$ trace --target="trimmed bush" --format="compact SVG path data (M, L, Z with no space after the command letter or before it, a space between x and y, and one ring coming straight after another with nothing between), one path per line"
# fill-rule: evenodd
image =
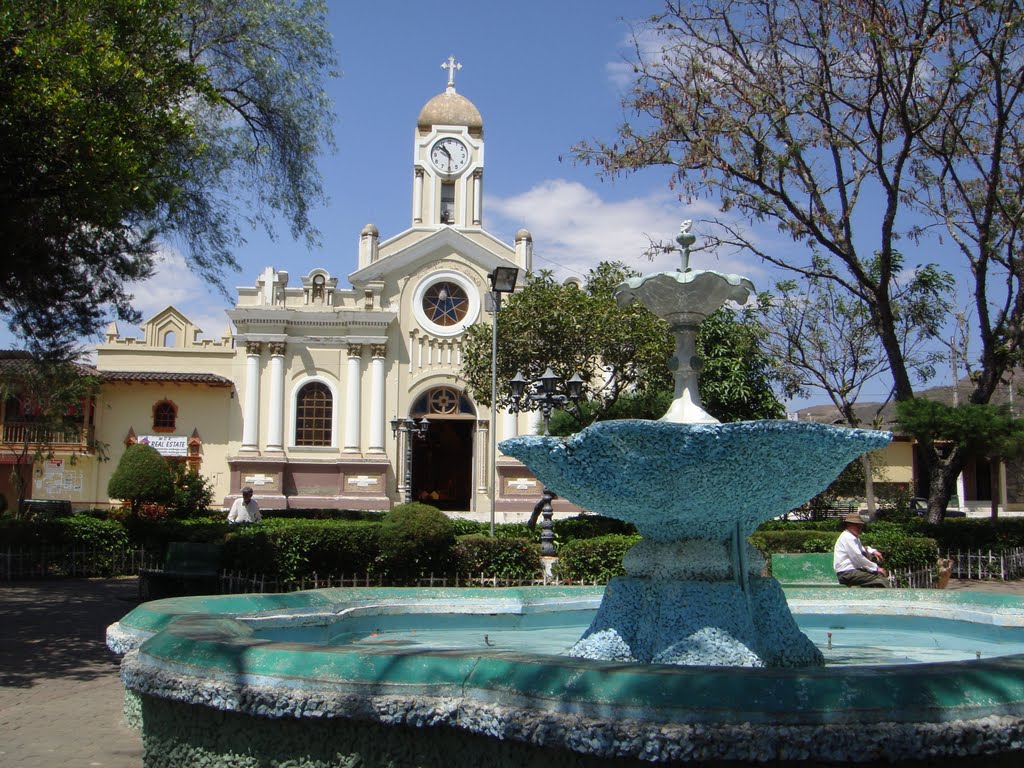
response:
M781 552L794 553L831 551L839 534L838 529L829 534L823 531L811 529L794 529L790 530L758 530L747 539L754 546L767 558L772 553Z
M554 520L553 529L557 540L562 541L600 537L612 534L627 535L633 535L637 533L635 526L630 523L613 518L590 514Z
M396 506L385 515L379 530L380 557L379 562L382 569L390 578L403 579L433 573L440 575L450 571L450 551L455 542L453 521L435 507L417 501Z
M861 537L863 543L880 550L884 556L883 566L888 569L911 569L916 570L935 566L939 555L938 547L934 539L922 537L912 537L880 531L865 532Z
M493 539L488 535L476 534L460 537L451 552L455 573L473 575L482 574L508 579L523 580L536 578L541 572L542 566L537 545L529 539L522 538L500 537L496 534Z
M590 583L595 582L603 583L615 576L624 575L625 571L622 567L622 557L641 537L637 535L610 534L605 536L569 541L560 546L558 562L554 565L553 572L562 579L572 582Z
M172 472L167 462L161 454L150 446L141 443L128 446L112 476L108 484L108 495L113 498L131 501L132 515L137 517L144 503L166 504L172 500L174 492L174 481Z
M168 507L169 516L173 518L181 518L204 517L209 515L213 499L213 483L196 471L187 468L183 465L177 465L173 471L174 480L173 495Z
M318 576L360 575L372 571L379 555L378 537L381 529L380 524L368 521L351 521L274 519L255 525L231 529L222 548L222 563L226 569L261 574L284 580L296 580Z

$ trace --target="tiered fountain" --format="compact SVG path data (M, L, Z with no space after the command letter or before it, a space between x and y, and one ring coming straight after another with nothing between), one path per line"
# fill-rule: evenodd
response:
M108 630L108 646L126 654L122 666L130 716L143 730L146 768L184 765L429 767L571 766L579 768L731 763L798 765L873 763L1017 765L1024 742L1024 614L1017 599L923 590L794 590L788 594L762 572L762 559L745 541L758 524L798 506L824 488L854 457L889 442L885 433L776 421L720 424L700 407L694 340L699 321L727 301L744 302L754 288L746 278L688 268L692 232L684 225L682 270L630 279L617 291L620 302L638 299L669 323L676 336L675 400L663 420L596 423L571 438L522 437L502 442L502 451L519 458L553 491L589 510L633 522L644 537L623 560L628 574L600 588L550 588L482 590L359 589L163 600L141 606ZM837 632L866 615L935 623L987 625L994 637L1015 640L1014 655L896 666L823 666L823 652L797 628L793 613L822 615ZM533 628L559 625L559 616L581 616L566 656L533 652Z

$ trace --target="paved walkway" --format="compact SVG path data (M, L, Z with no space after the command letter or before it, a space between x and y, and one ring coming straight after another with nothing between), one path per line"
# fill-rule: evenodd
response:
M137 581L133 578L30 581L0 584L0 765L4 768L141 768L142 750L140 735L125 725L122 716L123 691L118 676L119 659L105 647L105 628L137 605Z
M33 581L0 585L0 768L141 768L142 752L140 736L124 724L121 712L123 697L118 674L118 658L105 647L105 628L131 610L137 603L137 584L134 578ZM1024 595L1024 582L971 582L952 579L948 589L969 589Z

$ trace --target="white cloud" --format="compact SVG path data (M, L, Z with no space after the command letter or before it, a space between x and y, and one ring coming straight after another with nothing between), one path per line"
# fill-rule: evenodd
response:
M228 305L223 297L191 270L182 254L169 246L162 246L157 254L155 275L147 280L133 285L129 288L134 297L133 305L142 315L144 322L168 306L173 306L185 315L203 331L202 337L217 339L231 323L224 312ZM119 327L121 335L132 336L136 329Z
M489 200L490 210L502 218L530 230L534 240L534 270L551 269L560 280L573 275L584 275L601 261L621 261L641 272L651 272L679 269L679 253L663 254L650 261L645 254L652 240L675 245L674 240L683 219L711 218L717 213L714 201L701 200L684 206L680 203L674 193L666 191L619 201L604 200L594 191L577 182L556 179L545 181L514 197ZM753 276L762 272L759 266L732 254L717 258L709 254L695 252L690 265L697 269L710 269ZM701 232L697 224L698 246Z

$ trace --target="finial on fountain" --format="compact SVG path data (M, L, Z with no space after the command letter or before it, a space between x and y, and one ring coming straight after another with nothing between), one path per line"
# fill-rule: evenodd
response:
M681 256L681 271L685 272L690 270L689 264L690 254L690 249L696 240L696 236L692 231L692 220L684 220L681 224L679 233L675 240L680 244Z

